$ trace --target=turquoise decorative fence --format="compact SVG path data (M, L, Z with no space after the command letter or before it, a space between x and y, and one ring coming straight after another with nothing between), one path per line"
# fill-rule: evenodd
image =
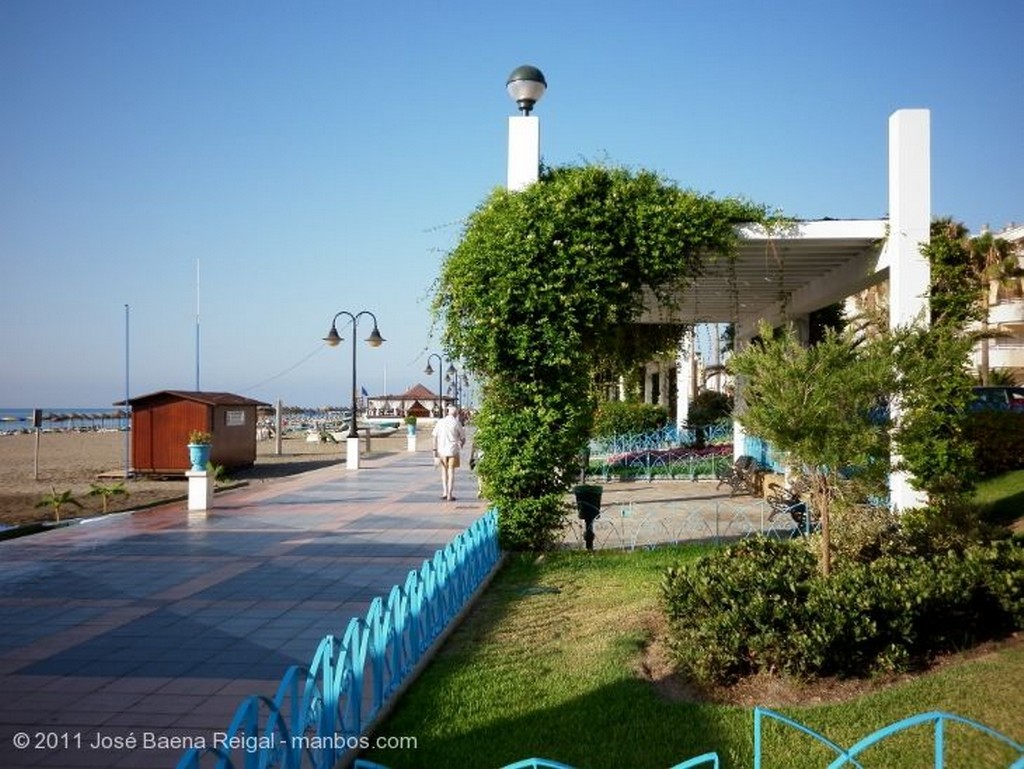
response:
M944 769L946 757L946 743L947 725L960 724L1005 746L1017 755L1007 766L1011 769L1024 769L1024 746L1005 735L983 724L968 718L939 711L926 712L906 718L882 728L863 738L849 748L844 748L799 722L766 708L754 707L754 769L762 769L762 733L764 720L778 722L809 736L834 752L837 757L828 765L829 769L836 769L847 766L862 767L857 759L865 750L897 734L922 724L931 726L933 730L932 764L935 769Z
M495 568L500 558L496 514L492 509L415 571L411 571L403 585L393 587L386 601L375 597L364 618L352 618L341 640L331 634L322 639L310 665L289 667L273 697L253 695L243 700L222 739L202 750L191 749L178 761L177 769L199 769L205 765L225 769L266 767L329 769L343 756L361 747L360 738L391 699L401 690L426 653Z
M732 425L726 421L705 426L679 429L672 425L649 433L616 435L610 438L591 441L589 474L597 475L606 480L611 477L652 479L657 478L714 478L732 465Z
M980 734L1017 755L1006 766L1010 769L1024 769L1024 746L1001 733L976 721L953 714L935 711L918 714L896 722L874 732L848 748L844 748L799 722L766 708L754 707L754 769L761 769L763 757L762 731L765 721L774 721L807 735L826 747L837 756L827 765L829 769L851 766L864 769L857 759L867 749L901 732L924 724L934 730L930 760L934 769L946 769L946 738L949 725L960 725ZM530 758L507 765L501 769L575 769L569 765L546 759ZM706 766L719 769L718 753L708 752L674 765L669 769L690 769ZM356 760L353 769L389 769L382 765L363 760ZM962 756L956 765L980 766L977 762L967 757L967 764ZM914 763L915 766L926 766L925 761ZM772 765L783 765L776 759Z

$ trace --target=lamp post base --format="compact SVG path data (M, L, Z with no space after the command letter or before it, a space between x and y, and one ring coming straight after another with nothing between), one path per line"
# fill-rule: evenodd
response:
M360 459L360 449L358 436L346 438L346 446L347 450L346 457L346 467L350 470L358 470Z

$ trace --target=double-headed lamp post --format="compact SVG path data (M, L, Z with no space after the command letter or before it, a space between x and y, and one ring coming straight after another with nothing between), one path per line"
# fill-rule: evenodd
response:
M337 346L343 341L337 330L336 323L338 317L345 316L350 319L353 332L352 355L352 403L348 436L348 455L347 464L350 469L358 469L358 438L357 415L357 377L355 337L359 318L365 315L370 317L373 321L373 330L365 341L371 347L379 347L385 340L379 332L376 317L371 311L364 310L354 314L344 310L337 313L332 320L330 331L323 339L331 348Z
M455 402L460 410L463 408L462 397L462 389L467 380L466 375L458 370L452 362L447 369L445 379L449 384L450 389L454 395Z
M443 359L440 354L432 353L428 357L428 362L424 372L427 376L431 376L435 372L430 362L432 358L436 358L438 363L438 392L437 390L439 418L444 416L443 399L443 388L442 377Z

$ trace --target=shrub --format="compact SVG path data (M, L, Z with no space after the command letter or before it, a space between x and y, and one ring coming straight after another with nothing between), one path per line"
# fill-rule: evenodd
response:
M499 541L504 549L533 551L541 551L549 549L553 546L566 516L573 510L561 495L552 494L537 498L527 498L508 502L498 510Z
M731 416L733 408L733 398L726 394L711 390L702 390L690 403L687 415L687 422L691 425L708 425Z
M1009 411L979 411L971 414L966 420L965 429L968 440L975 446L975 466L980 477L985 478L993 477L1009 471L1024 467L1024 413Z
M805 603L809 584L816 568L816 558L804 548L764 538L753 538L705 556L689 566L669 569L663 581L662 590L672 635L672 646L679 663L700 681L728 682L763 669L779 669L779 663L803 655L793 653L801 640L791 636L791 627L806 625L796 617Z
M592 433L595 438L608 438L616 435L639 434L655 431L667 425L668 415L664 407L651 404L634 402L608 401L600 404L596 412Z
M663 581L663 599L670 626L672 647L681 668L700 682L727 683L757 672L780 672L801 677L830 675L855 676L906 670L941 652L999 637L1024 626L1024 550L1018 542L968 546L962 553L951 551L928 558L888 555L869 563L846 563L827 579L815 571L814 556L798 544L755 538L713 553L686 567L669 569Z

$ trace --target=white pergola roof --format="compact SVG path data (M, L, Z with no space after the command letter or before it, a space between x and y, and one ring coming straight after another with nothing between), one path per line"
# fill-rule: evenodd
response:
M888 224L885 219L873 220L829 220L796 222L769 230L757 225L741 227L741 243L734 258L717 260L707 265L705 272L678 295L675 308L662 307L651 294L647 301L643 320L648 322L671 321L689 323L735 323L747 333L752 332L761 318L774 323L784 318L808 313L840 300L884 279L887 273L887 261L884 250Z

